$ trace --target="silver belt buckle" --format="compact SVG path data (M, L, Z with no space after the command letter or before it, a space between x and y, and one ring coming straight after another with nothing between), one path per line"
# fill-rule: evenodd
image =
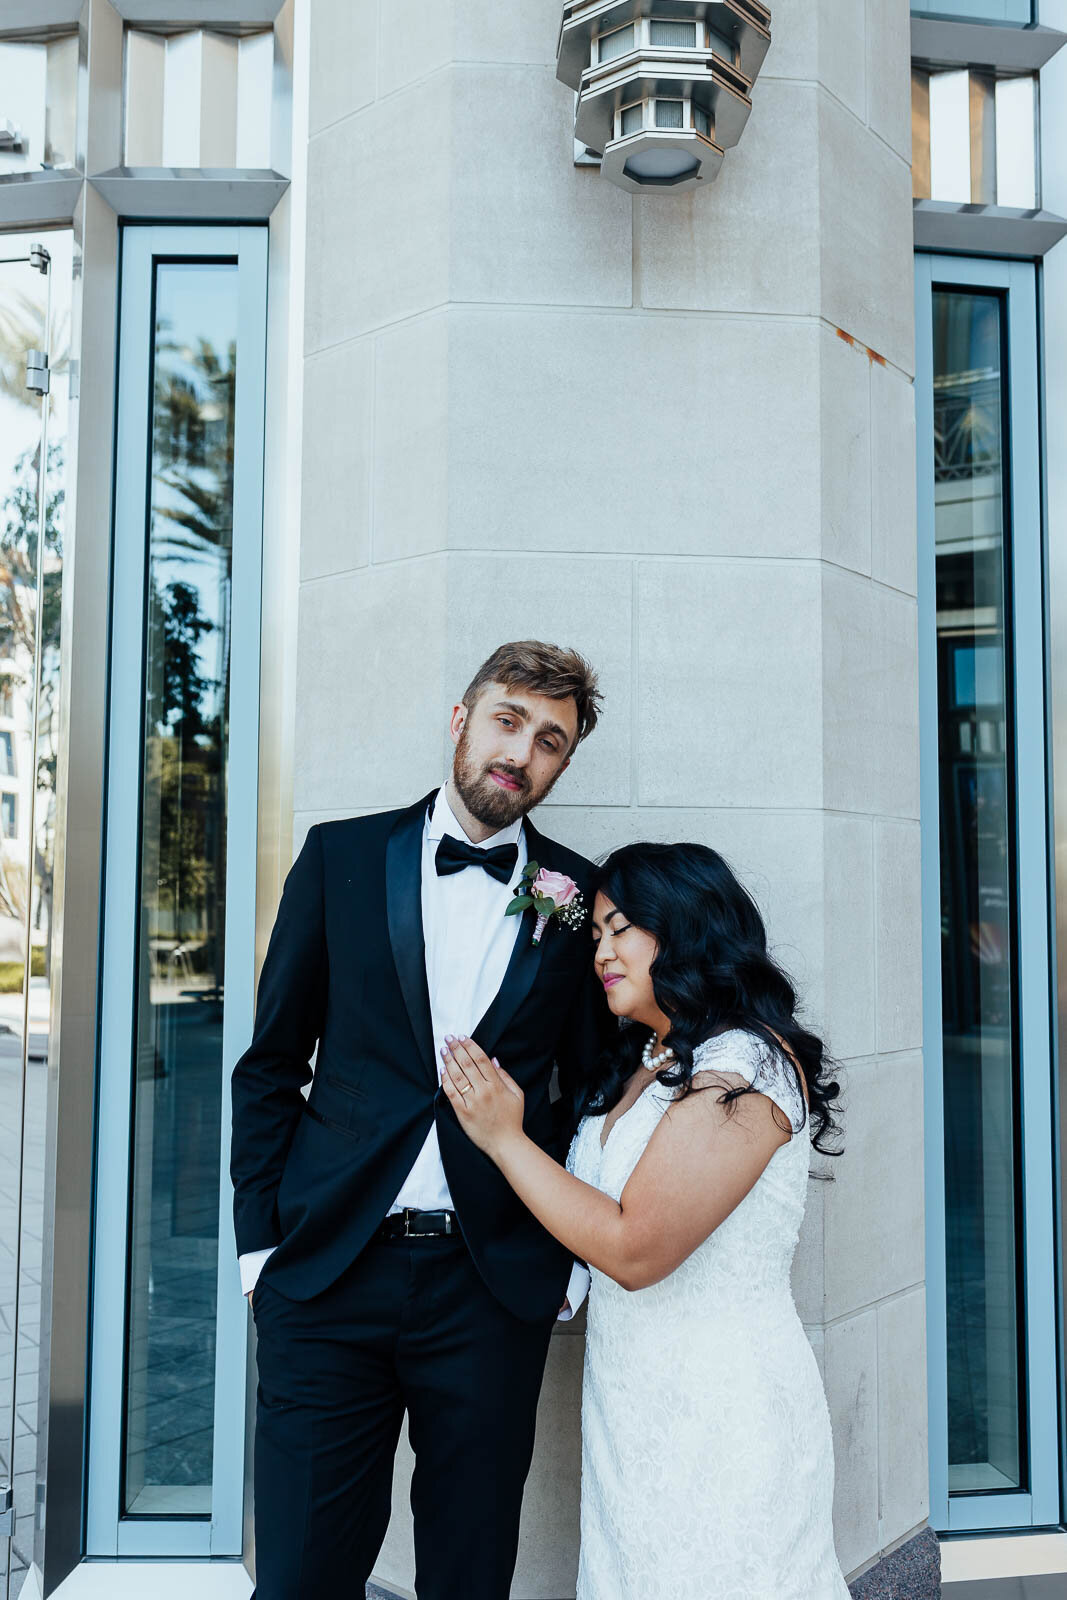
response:
M404 1208L404 1238L419 1237L437 1236L429 1231L412 1230L411 1225L412 1208ZM451 1216L446 1212L445 1217L445 1233L450 1235L452 1231Z

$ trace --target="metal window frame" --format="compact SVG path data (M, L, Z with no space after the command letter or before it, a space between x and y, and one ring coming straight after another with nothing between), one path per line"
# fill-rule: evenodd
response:
M1029 14L1024 18L999 18L981 14L982 0L970 0L972 11L944 9L949 0L911 0L912 23L939 23L947 25L984 28L1000 28L1014 32L1028 31L1035 26L1035 0L1023 0Z
M250 1032L253 1021L260 695L259 691L267 293L267 230L262 227L130 227L122 238L114 512L100 1043L94 1220L86 1552L89 1556L238 1556L242 1555L248 1314L240 1289L229 1180L229 1068ZM139 862L131 842L140 837L143 608L150 405L151 303L156 260L234 258L240 275L235 428L229 743L226 762L228 804L225 968L214 1432L211 1516L126 1517L120 1503L130 1165L132 1022Z
M1042 24L1010 24L913 14L911 18L911 52L913 60L940 66L994 65L1002 71L1021 72L1038 71L1067 41L1067 36L1061 30Z
M1067 219L1040 205L1032 209L917 199L913 201L916 250L999 258L1040 259L1067 234ZM1007 23L922 14L911 16L911 53L913 65L924 69L977 68L999 74L1037 74L1067 42L1067 33L1044 23ZM1042 178L1038 133L1037 185L1040 194Z
M1050 964L1050 892L1047 813L1046 680L1044 641L1045 552L1042 512L1036 266L1024 262L921 254L916 257L916 392L919 556L918 562L924 1015L929 1434L932 1526L944 1532L1048 1526L1060 1520L1060 1472ZM945 1269L944 1121L942 1044L936 612L933 477L932 299L934 286L998 292L1005 306L1008 359L1007 392L1009 426L1012 588L1010 606L1014 692L1018 922L1018 1000L1021 1097L1023 1302L1029 1489L1024 1491L949 1496L948 1487L947 1343Z

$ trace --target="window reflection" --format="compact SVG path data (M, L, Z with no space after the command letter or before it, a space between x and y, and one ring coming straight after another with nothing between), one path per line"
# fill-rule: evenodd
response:
M912 15L939 17L960 20L1028 25L1034 20L1032 0L930 0L929 4L911 4Z
M75 153L78 37L76 32L48 37L0 40L0 180L11 174L72 167Z
M2 254L16 259L0 264L0 1370L0 1482L14 1481L14 1537L0 1543L0 1598L11 1600L22 1592L32 1557L36 1519L36 1465L44 1188L45 1116L50 995L62 560L72 238L65 229L45 235L51 265L52 316L46 328L49 280L27 262L31 236L6 234ZM48 406L42 589L37 591L39 494L43 415L40 398L25 388L25 349L49 348L52 380ZM34 682L38 687L37 745L33 743ZM41 611L41 651L37 656L35 633L39 603Z
M147 569L142 831L131 1214L131 1264L124 1507L128 1514L209 1514L211 1503L221 1117L227 717L233 482L233 439L237 265L181 262L156 265L151 490Z
M1006 555L1002 301L992 294L934 292L935 487L948 1349L949 1485L954 1492L1019 1488L1024 1484L1020 1302L1018 1292L1018 1083L1015 1018L1015 910L1012 873L1013 783L1009 713L1010 654L1006 631Z

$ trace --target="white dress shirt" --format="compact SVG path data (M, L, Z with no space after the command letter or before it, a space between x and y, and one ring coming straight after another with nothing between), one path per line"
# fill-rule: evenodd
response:
M444 1071L438 1052L447 1034L470 1037L502 985L522 919L504 914L529 856L521 819L482 841L470 841L455 817L442 786L425 823L422 846L421 899L427 982L439 1078ZM432 1124L413 1166L389 1210L390 1214L407 1208L431 1210L454 1208L440 1154L436 1123ZM474 865L440 877L436 872L436 848L446 833L484 850L515 842L518 852L515 870L506 884ZM568 1320L584 1299L590 1279L587 1270L576 1262L566 1291L570 1309L561 1320ZM241 1255L242 1292L249 1293L271 1248Z

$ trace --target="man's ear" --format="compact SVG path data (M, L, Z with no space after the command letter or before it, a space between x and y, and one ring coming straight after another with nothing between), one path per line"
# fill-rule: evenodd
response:
M468 710L464 703L454 704L450 725L450 732L454 744L458 744L467 720Z
M571 763L571 756L568 755L560 767L558 776L563 774Z

